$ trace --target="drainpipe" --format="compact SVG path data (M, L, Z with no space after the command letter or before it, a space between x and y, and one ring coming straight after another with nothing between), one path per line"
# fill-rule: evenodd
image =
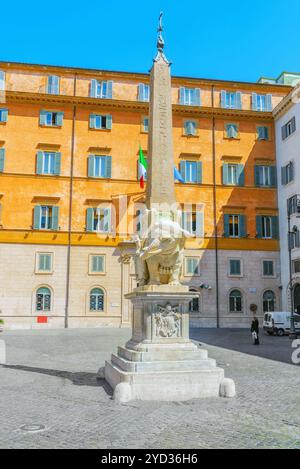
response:
M70 286L70 271L71 249L72 221L73 195L73 185L74 163L75 139L76 111L77 109L74 103L73 108L72 125L71 148L70 174L69 202L69 209L68 232L67 259L66 280L66 288L65 311L65 328L68 328L69 310ZM74 81L73 96L76 97L77 74L75 73L74 77Z
M215 121L214 110L215 106L214 99L214 85L212 85L211 92L212 119L212 146L213 168L213 211L214 231L215 253L215 262L216 284L216 320L217 328L221 327L220 326L219 313L219 281L218 258L218 243L217 220L217 204L216 181L216 153L215 130Z

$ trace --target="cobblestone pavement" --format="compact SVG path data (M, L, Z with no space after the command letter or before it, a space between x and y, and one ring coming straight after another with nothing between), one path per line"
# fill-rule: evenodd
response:
M96 371L117 347L130 337L129 329L85 329L81 330L10 331L0 335L7 343L7 365L0 368L0 448L169 448L300 448L300 367L283 362L293 352L288 338L268 338L264 345L276 360L272 360L236 350L240 344L248 347L249 335L244 331L221 331L193 330L191 336L199 341L216 342L222 346L208 345L209 354L225 369L226 376L236 380L238 397L234 399L211 399L169 403L149 402L132 402L121 405L111 399L111 392L104 382L96 380ZM264 348L249 347L249 352L265 354ZM284 359L280 361L278 346Z

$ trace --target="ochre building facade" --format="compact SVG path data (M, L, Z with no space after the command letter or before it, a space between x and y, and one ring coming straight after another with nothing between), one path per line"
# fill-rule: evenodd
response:
M31 328L129 326L131 319L130 304L123 296L135 287L132 233L141 229L139 204L143 202L145 190L140 188L138 169L139 147L147 155L149 95L149 74L140 74L0 62L0 315L8 328ZM176 182L176 198L185 213L184 224L196 236L187 242L182 282L198 293L198 299L191 304L191 321L194 326L247 327L251 316L250 305L257 305L259 317L267 310L280 309L280 276L274 123L272 111L291 90L290 86L266 83L246 83L190 78L172 77L174 164L186 182Z

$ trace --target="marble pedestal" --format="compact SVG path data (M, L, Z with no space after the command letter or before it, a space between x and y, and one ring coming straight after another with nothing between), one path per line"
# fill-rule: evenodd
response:
M225 378L223 369L217 367L214 359L209 359L206 350L199 348L189 340L189 303L195 295L184 286L157 285L141 287L125 296L133 302L133 330L132 337L125 347L119 347L117 355L112 354L111 361L107 362L103 371L105 379L114 390L114 398L121 402L137 400L180 401L196 398L216 397L221 395L225 397L235 397L235 387L233 381Z

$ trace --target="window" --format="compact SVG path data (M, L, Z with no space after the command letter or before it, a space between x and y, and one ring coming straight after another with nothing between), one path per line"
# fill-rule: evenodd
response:
M230 292L229 299L229 305L230 313L237 313L242 312L242 306L243 301L242 298L242 294L240 290L234 290Z
M224 217L224 236L227 237L235 238L244 237L246 236L246 219L244 215L232 214L225 214Z
M235 109L242 109L242 97L241 92L221 91L221 106L222 108Z
M193 314L194 313L199 313L200 311L200 296L196 289L190 288L189 290L190 292L194 292L198 293L198 296L192 299L189 304L189 313Z
M299 195L295 195L290 198L289 198L287 202L287 206L288 214L292 215L293 214L299 214L300 212L300 200Z
M269 290L265 292L263 296L263 309L264 313L270 312L274 312L275 310L276 298L274 292L270 290Z
M54 127L61 127L63 124L63 119L64 113L62 112L45 111L41 111L40 114L40 124L41 126Z
M112 99L112 94L113 82L111 81L99 81L94 79L92 80L91 81L90 91L90 95L92 98L111 99Z
M200 89L194 88L187 88L181 87L179 93L179 101L181 105L198 106L200 106Z
M89 261L89 273L92 274L101 274L105 273L105 256L103 255L96 255L92 254L94 255L90 255Z
M89 127L90 129L103 130L111 130L112 128L112 116L110 115L99 115L91 114L90 116L89 123Z
M274 261L270 260L264 260L263 263L263 276L266 277L274 277L275 272L274 271Z
M288 164L281 168L281 171L282 185L286 185L293 181L294 179L294 164L293 162L289 162Z
M58 221L59 207L55 206L49 206L43 205L41 206L36 206L34 209L34 229L43 230L53 230L58 231Z
M111 156L107 155L103 156L99 155L91 155L88 159L88 176L90 177L103 178L111 178Z
M289 242L289 249L293 250L294 249L298 249L300 246L300 232L298 229L290 232L288 236Z
M136 225L136 232L140 234L142 233L143 227L143 222L144 214L143 210L138 209L137 211L136 209L136 221L135 219Z
M232 276L241 276L242 274L241 264L241 260L239 259L230 259L229 262L229 275Z
M99 207L95 208L87 208L87 231L103 233L109 233L111 230L111 208L102 208Z
M61 164L61 153L57 152L47 152L39 151L37 154L37 174L52 175L58 175L60 174Z
M196 257L186 257L185 262L185 272L186 276L200 276L200 259Z
M49 94L53 94L58 95L59 93L60 78L57 76L48 76L47 83L47 93Z
M0 71L0 91L5 91L5 73L4 71Z
M145 102L149 102L150 98L150 86L146 84L141 83L138 87L138 100L141 101Z
M261 141L265 141L269 140L269 127L265 126L258 126L257 129L257 139Z
M274 166L259 165L255 166L255 185L258 187L275 187L277 182L276 167Z
M202 182L202 162L194 161L190 161L184 160L186 161L181 161L180 166L180 171L181 175L186 183L192 183L201 184Z
M252 96L252 108L254 111L267 112L272 112L273 108L272 103L272 95L270 94L263 95L261 94L253 93Z
M182 212L182 226L185 230L194 235L197 237L203 238L204 236L204 215L203 211L185 211L187 212Z
M190 120L184 122L184 135L187 136L196 136L197 134L197 122L195 121L190 121Z
M283 127L282 125L282 140L284 140L286 139L296 131L296 120L294 116L292 119L287 122Z
M8 120L8 111L9 110L1 108L3 109L0 109L0 123L6 123Z
M226 185L240 186L244 186L245 181L244 174L244 165L240 164L230 163L226 164L223 164L223 184Z
M239 128L237 124L226 124L225 127L225 132L226 138L233 139L238 139L239 135Z
M36 295L36 311L49 312L51 309L51 292L49 288L45 287L42 287L37 290Z
M3 172L4 171L5 161L5 150L4 148L0 148L0 172Z
M147 117L143 117L142 122L142 132L147 133L149 132L149 118Z
M256 220L257 228L257 236L258 238L267 239L275 239L279 237L278 217L276 216L269 216L262 215L258 216L257 216Z
M50 253L38 253L37 256L37 260L36 271L39 273L51 273L52 271L52 254Z
M296 259L298 260L294 260L293 263L293 272L296 273L300 273L300 259Z
M97 311L101 312L104 311L104 293L102 289L100 288L95 288L91 290L90 295L90 311Z

